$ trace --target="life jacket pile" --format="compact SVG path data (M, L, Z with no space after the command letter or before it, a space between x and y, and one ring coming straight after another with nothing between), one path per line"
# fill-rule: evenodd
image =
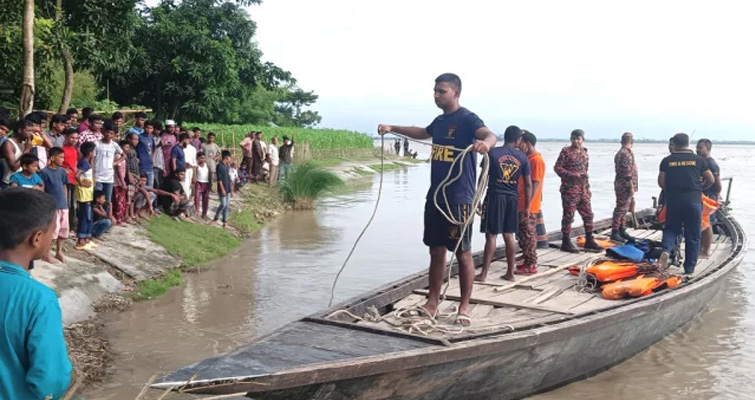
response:
M604 248L609 248L617 246L617 244L609 239L605 238L595 237L594 239L597 244ZM587 239L583 236L579 236L576 240L578 246L580 247L584 247L586 240Z
M637 263L629 261L604 260L585 269L588 281L594 283L596 288L600 288L603 297L607 299L621 299L627 297L638 297L645 296L664 289L678 286L683 282L682 277L675 275L671 275L660 269L657 265L650 263ZM579 275L580 267L571 267L570 272L574 275Z

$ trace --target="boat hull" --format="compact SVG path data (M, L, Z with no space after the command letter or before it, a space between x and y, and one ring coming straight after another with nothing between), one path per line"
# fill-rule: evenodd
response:
M250 394L254 399L275 400L291 399L332 400L348 399L363 400L402 399L406 400L471 398L476 399L515 399L552 389L601 372L637 354L680 328L702 312L723 287L724 279L718 280L675 301L664 302L644 310L637 310L618 319L574 335L551 334L553 341L540 340L516 351L506 350L484 356L371 376L265 393ZM500 347L509 348L503 341Z

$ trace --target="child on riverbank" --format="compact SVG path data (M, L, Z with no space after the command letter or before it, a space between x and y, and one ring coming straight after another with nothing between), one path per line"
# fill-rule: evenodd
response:
M133 211L136 219L142 219L142 212L147 211L147 215L145 219L149 220L151 216L155 214L152 204L156 201L157 195L154 189L147 185L149 174L142 172L136 186L135 200L132 204Z
M110 230L111 227L117 224L116 219L113 214L113 206L107 201L106 194L101 191L95 191L93 196L94 200L92 211L93 211L93 217L92 230L91 234L93 238L99 238Z
M92 164L96 145L92 142L87 142L80 145L81 157L77 164L76 179L76 188L75 199L78 204L78 212L77 243L74 248L78 250L92 249L95 245L91 240L92 227L93 221L92 206L94 187Z
M197 154L197 171L194 192L194 205L198 214L201 209L201 217L206 220L209 202L210 188L209 168L206 162L206 156L202 151Z
M66 262L63 254L63 242L69 237L69 212L67 198L68 173L62 168L65 155L62 148L54 147L49 150L48 164L46 168L41 171L41 175L44 185L44 191L55 199L57 209L56 211L55 226L52 239L56 241L57 247L55 258L62 263ZM55 263L48 252L43 258L46 262Z
M22 170L11 175L10 180L10 187L21 187L30 188L42 191L44 190L44 185L41 178L37 173L38 171L39 159L33 154L28 153L22 155L20 158L20 163Z
M57 296L51 289L31 277L28 268L34 260L44 257L49 250L55 226L56 210L55 200L46 194L19 188L11 188L0 191L0 320L2 324L0 331L0 399L30 399L61 398L69 385L72 367L67 354L66 343L64 339L62 318Z

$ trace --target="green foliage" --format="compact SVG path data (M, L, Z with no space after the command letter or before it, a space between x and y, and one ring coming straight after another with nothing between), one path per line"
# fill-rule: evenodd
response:
M140 282L135 289L129 296L136 301L151 299L158 297L168 292L173 287L179 286L183 285L182 275L180 270L174 269L162 278Z
M275 108L278 114L275 120L276 124L282 126L305 127L312 127L318 124L322 120L317 112L309 111L302 111L302 108L309 106L315 103L318 97L314 92L306 92L298 88L292 88L280 98Z
M81 70L74 73L74 83L71 99L71 107L83 108L84 107L92 107L99 111L103 109L97 107L98 99L102 91L94 76L87 70ZM64 88L65 78L65 74L62 67L57 67L53 75L54 87L53 86L52 100L49 109L53 110L57 110L60 104Z
M279 186L280 193L286 201L293 204L294 208L303 209L309 209L313 208L315 200L327 192L344 184L343 180L335 174L321 167L308 164L296 166L293 172L289 174L287 179L282 181Z
M220 145L231 148L236 148L245 135L252 131L261 131L265 134L263 140L269 143L273 137L277 137L282 145L282 137L287 136L292 139L295 134L297 143L308 143L312 149L342 149L357 148L370 149L374 147L372 139L365 134L352 131L327 129L311 129L287 127L275 127L259 125L228 125L186 122L184 126L191 127L198 126L205 134L210 131L214 132L217 136L216 142Z
M405 165L397 163L389 162L384 162L384 163L381 168L381 164L375 164L368 166L379 173L381 170L385 172L400 169L405 169L406 167Z
M151 219L147 229L150 239L166 248L170 253L182 258L184 266L192 266L212 260L227 254L240 245L240 240L229 232L211 226L181 221L177 221L165 216L161 216Z
M255 231L260 229L262 225L256 218L254 214L251 210L243 209L238 211L232 212L229 217L229 221L230 225L238 229L242 233L247 234Z

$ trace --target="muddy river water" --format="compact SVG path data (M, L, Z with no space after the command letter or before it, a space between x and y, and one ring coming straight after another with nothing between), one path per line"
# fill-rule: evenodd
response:
M84 394L87 399L133 400L152 373L163 373L245 345L256 337L327 306L332 281L350 247L370 215L377 192L377 176L371 184L353 194L327 198L314 211L285 213L241 245L232 255L214 262L210 270L197 274L185 274L186 284L157 299L138 303L129 311L107 316L105 331L117 353L112 378L100 387ZM702 315L687 326L633 358L597 376L535 397L539 399L734 399L753 398L755 391L755 301L755 250L750 250L744 262L730 275L727 288ZM386 173L383 197L379 213L340 280L335 300L342 300L428 267L427 249L421 244L423 204L429 181L429 164L421 164L404 170ZM755 176L750 169L755 146L716 146L713 154L721 166L722 176L735 176L732 194L734 214L751 235L755 230ZM609 217L613 207L613 157L618 144L588 144L591 157L590 171L596 219ZM658 164L667 151L665 145L637 144L635 151L640 173L639 208L649 207L657 191L656 180ZM548 165L543 206L548 231L559 229L561 211L557 178L551 169L563 143L543 143L538 146ZM481 250L484 239L478 232L473 240L473 250ZM428 149L420 149L420 158L427 158Z

